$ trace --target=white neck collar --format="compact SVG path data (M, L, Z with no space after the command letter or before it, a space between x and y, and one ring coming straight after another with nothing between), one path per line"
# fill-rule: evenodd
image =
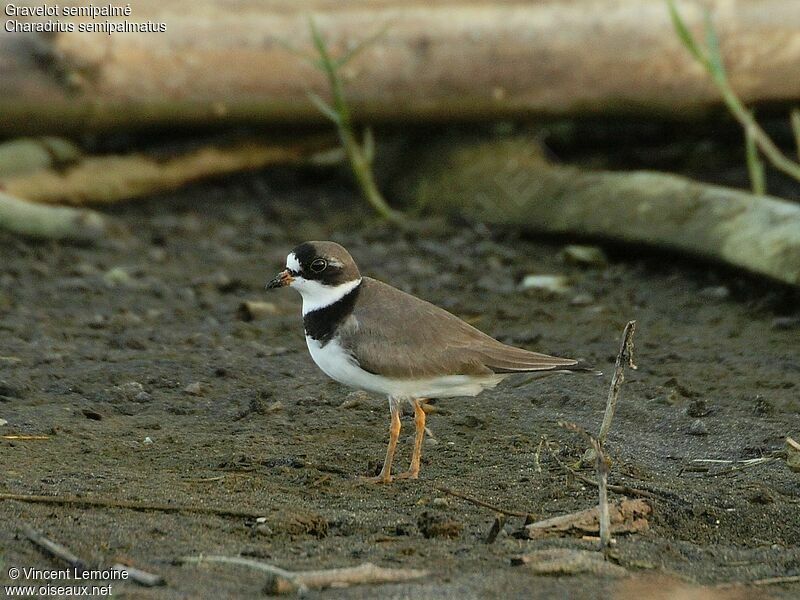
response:
M331 305L340 300L355 289L362 282L361 278L334 286L327 286L312 280L307 280L301 277L297 277L291 285L302 295L303 302L302 313L304 316L309 313Z

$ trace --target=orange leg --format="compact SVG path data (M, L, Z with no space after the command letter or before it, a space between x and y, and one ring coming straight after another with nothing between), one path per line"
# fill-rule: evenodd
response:
M416 432L414 446L409 470L398 475L397 478L417 479L419 475L422 449L422 445L424 440L426 415L421 405L423 399L414 399L413 403L415 414L415 424Z
M388 483L392 481L391 472L391 468L401 428L399 407L395 405L391 405L391 414L390 437L384 463L379 475L375 477L364 478L368 481L379 483Z

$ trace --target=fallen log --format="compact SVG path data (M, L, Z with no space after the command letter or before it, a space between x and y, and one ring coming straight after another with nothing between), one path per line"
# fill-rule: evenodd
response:
M653 172L621 172L589 171L551 164L543 158L537 143L529 138L510 138L484 141L445 142L440 146L430 144L424 155L419 157L416 168L395 182L396 195L427 206L429 211L464 217L489 224L514 226L533 232L610 240L630 244L643 244L725 263L796 286L800 286L800 205L775 198L693 181L683 177Z
M21 199L0 191L0 229L40 239L69 240L81 242L93 242L107 234L106 218L94 211L67 207L54 207L38 204Z
M355 119L373 121L479 119L623 112L665 113L679 117L718 104L719 94L676 37L664 0L537 0L438 0L434 2L294 0L290 1L138 0L127 22L164 24L164 33L57 32L49 34L0 31L0 132L67 131L134 126L296 122L325 119L307 99L308 90L328 98L329 89L324 75L286 48L286 43L313 55L307 16L312 13L335 56L389 26L341 72ZM679 0L678 8L692 30L701 33L705 8L709 8L733 87L746 104L800 99L800 78L795 76L800 57L800 15L796 0ZM87 24L74 16L58 19L71 25ZM90 22L120 24L124 18L111 18ZM32 20L18 17L11 20L24 25ZM72 0L60 4L74 6L82 4Z

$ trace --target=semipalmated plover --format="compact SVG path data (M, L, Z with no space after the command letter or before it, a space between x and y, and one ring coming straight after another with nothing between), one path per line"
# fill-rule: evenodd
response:
M412 404L415 416L416 434L410 469L397 477L418 478L425 425L425 413L421 404L425 399L476 395L515 373L589 371L575 360L550 356L506 345L485 334L443 309L379 281L361 275L355 261L341 245L328 241L310 241L299 245L287 255L285 269L267 284L267 289L291 286L301 293L303 321L307 346L314 361L330 378L349 386L388 395L391 416L390 437L383 467L374 481L391 482L391 466L400 430L400 405L405 400Z

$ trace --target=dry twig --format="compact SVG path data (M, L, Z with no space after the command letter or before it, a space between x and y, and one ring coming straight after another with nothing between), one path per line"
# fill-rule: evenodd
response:
M727 589L746 586L763 586L787 584L800 582L800 575L793 575L789 576L781 576L754 580L737 582L730 582L719 584L713 587L719 589Z
M559 426L573 432L578 433L588 440L594 453L595 467L597 475L598 501L598 512L600 543L600 549L605 552L610 544L610 521L607 490L608 492L608 461L603 451L601 442L594 437L582 428L573 423L559 422ZM616 381L616 372L614 378Z
M682 467L679 473L679 475L686 471L699 471L704 473L708 477L714 477L722 475L726 475L756 466L766 464L786 457L786 453L782 451L775 451L769 455L751 459L745 459L740 461L720 459L695 459L690 462L695 463L703 463L725 465L732 465L727 468L716 471L709 471L708 467L703 467L692 469L688 467Z
M634 362L633 348L633 338L636 327L636 320L631 320L626 325L623 331L621 345L616 359L615 368L607 398L607 402L604 416L597 439L600 445L604 444L608 433L610 429L624 378L624 369L626 365L635 370L637 367Z
M498 514L495 518L485 541L486 544L493 544L499 534L502 530L506 522L506 515L502 514Z
M295 592L302 592L312 589L325 589L331 587L345 587L353 585L398 582L416 579L426 576L428 572L424 570L384 568L368 563L353 567L293 572L265 563L246 558L208 555L182 557L178 562L184 564L220 563L237 565L255 569L268 574L265 592L272 594L283 594Z
M558 465L576 479L588 485L595 487L599 487L599 482L577 471L559 458L550 443L546 442L545 446L549 450L551 455ZM617 484L607 484L608 491L628 496L638 496L648 498L655 498L660 494L652 491Z
M26 524L22 524L22 528L24 536L40 548L44 550L53 556L65 562L75 569L82 569L86 568L86 563L64 546L49 539Z
M479 499L443 486L434 486L434 489L453 496L467 501L475 505L490 509L497 513L509 516L528 518L532 513L504 509Z
M145 587L155 587L165 585L166 582L163 576L157 574L153 574L135 567L130 566L122 563L117 563L112 566L113 570L125 572L128 574L128 579Z
M27 524L23 524L22 529L25 536L37 546L57 558L65 562L75 570L89 570L89 565L64 546L48 538L35 530ZM114 564L111 569L127 572L130 580L146 587L162 586L165 582L162 576L154 574L122 564Z
M205 514L226 517L232 517L253 519L260 518L264 514L251 511L241 511L233 509L225 509L201 506L148 503L102 498L89 498L73 496L52 496L6 493L0 493L0 500L8 500L33 503L39 503L72 506L91 507L172 513L184 513Z

